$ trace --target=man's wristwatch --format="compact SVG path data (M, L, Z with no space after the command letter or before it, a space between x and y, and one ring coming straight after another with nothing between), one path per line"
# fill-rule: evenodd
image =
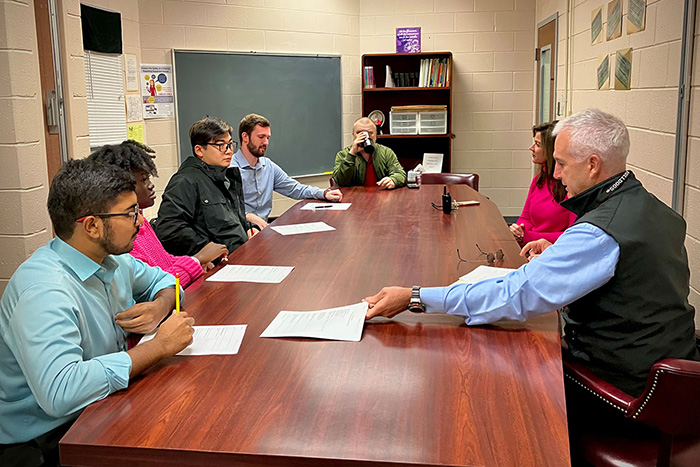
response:
M425 304L421 302L420 295L420 287L416 286L413 286L411 296L408 307L408 310L415 313L423 313L427 310Z

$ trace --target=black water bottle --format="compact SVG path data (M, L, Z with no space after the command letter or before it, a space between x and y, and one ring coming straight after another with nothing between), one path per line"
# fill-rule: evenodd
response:
M442 197L442 209L445 214L450 214L452 209L452 199L451 195L447 192L447 188L445 185L444 190Z

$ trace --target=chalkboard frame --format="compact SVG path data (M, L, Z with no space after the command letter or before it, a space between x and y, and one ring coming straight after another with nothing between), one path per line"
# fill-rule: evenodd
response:
M334 54L310 54L172 49L173 77L175 93L175 112L178 158L180 162L192 154L188 133L190 126L197 120L207 115L219 117L229 122L237 133L239 120L247 113L260 113L271 121L272 138L266 154L293 177L316 176L326 174L332 170L336 152L342 148L343 133L341 56ZM234 105L226 106L226 110L210 112L196 107L198 103L189 101L193 78L182 73L192 63L184 63L180 58L196 57L239 65L252 58L255 66L271 61L275 66L290 65L297 74L291 79L275 82L275 90L256 89L259 98L261 92L265 91L263 97L272 101L253 104L245 103L239 111ZM227 65L220 65L222 69L208 70L197 75L212 86L207 90L210 96L215 94L211 80ZM299 93L286 93L281 107L274 101L276 94L293 85L303 88ZM290 112L299 112L300 108L310 115L314 115L314 121L291 117ZM265 78L271 75L261 73L247 75L242 79ZM255 94L246 88L245 97L250 100ZM322 76L312 74L320 69L327 70ZM186 112L181 112L184 100L188 100ZM308 99L309 93L322 98ZM188 113L192 115L185 119L181 114ZM240 142L240 136L234 135L234 140ZM218 101L222 101L221 96L216 95ZM181 98L184 92L188 99ZM185 73L193 73L188 68Z

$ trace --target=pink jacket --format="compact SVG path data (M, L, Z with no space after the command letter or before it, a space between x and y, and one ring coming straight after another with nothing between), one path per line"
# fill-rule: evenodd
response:
M532 181L524 207L521 215L516 224L524 224L524 234L523 243L525 243L542 238L554 243L563 232L575 221L576 217L573 213L560 206L553 198L553 195L546 183L541 188L536 185L537 176L535 176Z
M179 272L181 285L184 289L204 273L202 266L196 258L188 256L174 256L166 252L155 232L148 221L144 219L144 221L134 242L134 246L131 255L136 258L152 266L156 266L173 275Z

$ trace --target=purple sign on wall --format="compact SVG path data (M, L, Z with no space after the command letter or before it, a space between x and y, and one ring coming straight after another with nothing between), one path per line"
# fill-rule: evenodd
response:
M396 53L416 53L421 52L421 27L411 27L409 28L396 28Z

